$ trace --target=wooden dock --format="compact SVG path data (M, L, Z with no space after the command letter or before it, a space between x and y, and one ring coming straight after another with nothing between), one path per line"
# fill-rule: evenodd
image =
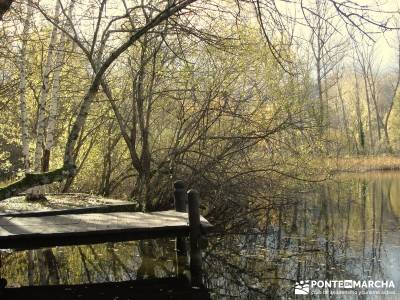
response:
M73 299L86 300L90 300L94 299L98 300L119 299L133 300L152 299L168 300L172 299L183 300L205 300L210 299L210 295L204 286L194 289L191 286L189 281L184 278L162 278L160 279L154 279L136 280L120 282L112 282L72 285L34 286L0 289L0 299L10 299L51 300L55 299L60 300L69 300Z
M72 214L70 210L57 210L55 215L53 211L8 214L0 217L0 248L23 249L31 249L54 246L109 242L133 240L162 237L189 236L189 224L188 213L172 211L165 211L148 213L134 212L108 212L98 213L98 207L94 212L82 211L77 210L76 214ZM201 216L200 222L204 232L211 228L211 224Z
M0 213L0 249L10 249L25 250L56 246L75 245L136 240L166 237L176 237L176 255L177 273L180 277L184 272L183 265L188 252L185 237L189 236L190 246L190 275L189 282L192 287L202 287L202 257L199 243L201 236L211 230L212 226L207 220L200 215L199 202L199 193L195 190L186 191L185 185L181 180L174 183L175 210L146 213L129 211L133 208L127 204L99 207L31 212ZM18 293L23 290L11 290L7 292ZM4 291L0 287L0 293Z

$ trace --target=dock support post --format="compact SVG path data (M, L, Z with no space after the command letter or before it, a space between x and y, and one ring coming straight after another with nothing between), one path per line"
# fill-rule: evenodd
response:
M188 198L186 190L186 186L184 182L180 180L174 182L174 192L175 210L178 212L185 212L187 211L186 206L187 200Z
M190 238L190 263L191 281L191 285L198 287L202 285L202 260L201 251L199 245L199 240L201 236L200 211L199 209L200 201L199 193L195 190L192 189L188 191L189 220Z
M174 200L175 210L178 212L187 212L187 203L188 195L186 190L186 186L184 182L180 180L174 182ZM185 268L187 261L187 252L186 241L185 237L176 237L176 268L177 272L176 272L178 276L182 276L184 274Z

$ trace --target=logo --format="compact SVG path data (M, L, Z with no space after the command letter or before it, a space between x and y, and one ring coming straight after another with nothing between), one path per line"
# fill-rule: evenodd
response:
M295 294L298 295L305 295L309 294L310 290L310 287L309 280L304 280L306 281L302 281L296 282L295 287Z
M296 281L294 291L296 295L323 295L321 294L329 295L333 294L342 295L383 295L396 294L395 285L393 280L302 280L300 281Z
M343 285L344 288L347 289L352 289L353 287L353 281L351 280L344 280Z

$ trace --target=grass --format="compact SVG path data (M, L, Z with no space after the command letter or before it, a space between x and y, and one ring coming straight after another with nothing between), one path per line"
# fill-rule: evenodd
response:
M345 172L361 172L384 171L396 171L400 170L400 157L387 155L381 155L377 156L362 156L348 157L333 159L327 159L325 162L332 173Z

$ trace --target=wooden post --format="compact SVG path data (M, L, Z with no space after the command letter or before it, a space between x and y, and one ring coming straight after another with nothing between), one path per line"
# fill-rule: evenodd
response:
M5 287L7 286L7 280L4 278L0 278L0 298L3 299L3 297L2 297L5 291Z
M178 277L184 275L186 265L187 261L187 252L186 241L185 237L176 237L176 272ZM187 212L187 200L188 196L186 190L186 186L184 182L179 180L174 183L174 198L175 210L178 212Z
M6 287L7 285L7 280L4 278L0 278L0 289L2 289Z
M186 187L184 182L180 180L179 180L174 183L174 190L175 210L178 212L185 212L187 211L186 206L187 200L188 195L187 197Z
M200 202L199 193L195 190L192 189L188 191L189 220L190 238L190 261L191 281L191 285L198 287L202 285L202 260L201 251L199 245L199 241L201 234L200 213L199 206Z

